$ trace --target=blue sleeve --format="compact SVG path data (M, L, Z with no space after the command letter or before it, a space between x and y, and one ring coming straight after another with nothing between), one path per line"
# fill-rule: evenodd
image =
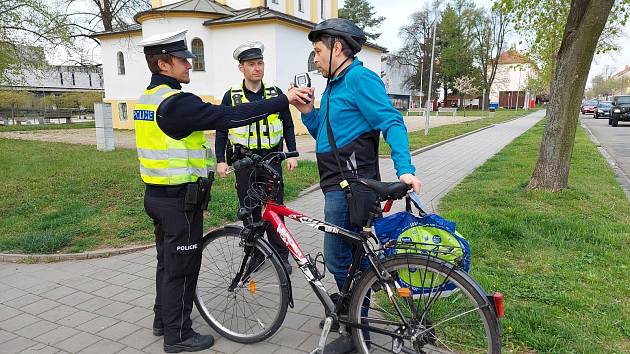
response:
M361 72L360 78L356 75L351 75L349 84L355 95L359 110L373 128L382 131L385 139L391 148L391 157L398 177L405 173L415 174L415 167L412 165L410 156L407 132L401 113L393 107L389 98L386 93L384 85L380 77L370 70L366 69Z
M306 114L301 114L301 118L303 123L306 127L310 135L315 139L317 139L317 135L319 130L319 121L318 117L319 113L319 109L312 108L314 109Z

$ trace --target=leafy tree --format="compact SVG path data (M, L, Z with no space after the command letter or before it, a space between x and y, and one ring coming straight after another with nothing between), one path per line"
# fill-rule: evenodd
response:
M43 47L48 49L68 44L70 40L67 18L55 7L48 6L46 0L0 0L0 82L6 84L18 82L23 80L23 74L31 69L42 67L46 65Z
M604 44L598 44L609 18L612 8L616 6L608 28L612 28L608 33L614 34L616 25L624 25L629 0L580 0L561 0L557 1L535 0L501 0L497 6L502 10L514 14L516 22L520 28L529 27L534 33L533 52L538 53L544 65L542 73L551 74L550 85L550 99L547 112L547 123L544 129L538 161L528 186L531 189L544 189L554 191L564 190L568 187L569 167L574 144L580 101L582 97L593 57L599 45L600 50L606 49Z
M477 9L471 12L471 30L474 43L472 49L472 53L473 59L478 68L481 86L486 91L483 99L485 107L484 108L488 107L491 88L495 80L499 58L505 46L505 38L509 21L509 16L499 9L489 10Z
M32 93L27 91L7 90L2 90L0 93L0 108L10 109L14 109L27 107L31 105L33 100Z
M364 30L369 40L375 40L379 38L381 34L372 31L368 32L368 31L379 27L385 19L383 16L375 17L376 12L374 10L373 6L366 0L346 0L343 8L338 9L338 16L352 21L359 27Z
M619 77L610 77L606 78L602 75L597 75L592 78L591 83L592 87L585 95L586 97L591 98L605 97L606 96L621 94L625 93L630 84L629 78Z
M440 37L440 53L441 71L443 76L444 90L445 97L448 95L448 91L454 89L455 81L457 78L470 75L473 70L472 42L470 34L469 21L468 17L472 9L471 4L465 3L456 3L454 8L449 3L442 14L442 18L439 27Z

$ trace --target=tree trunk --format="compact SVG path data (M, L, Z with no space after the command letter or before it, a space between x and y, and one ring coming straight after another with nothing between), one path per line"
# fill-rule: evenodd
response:
M486 87L484 96L483 97L483 109L485 110L489 109L490 87L488 87L490 86Z
M559 191L568 188L569 169L578 119L579 107L598 40L603 30L615 0L572 0L570 10L564 32L562 43L558 53L554 75L551 85L550 99L547 112L547 122L543 134L539 157L531 179L528 186L529 189L544 189L554 191Z
M104 0L102 3L101 17L103 24L104 30L110 33L113 29L113 17L111 3L109 0Z

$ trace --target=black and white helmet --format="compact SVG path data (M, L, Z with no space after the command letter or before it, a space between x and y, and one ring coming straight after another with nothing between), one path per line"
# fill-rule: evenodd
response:
M332 18L323 21L315 26L313 30L308 34L308 38L312 43L319 35L326 35L343 38L348 44L355 54L361 50L362 45L366 42L367 38L365 32L351 21L346 19L336 18Z

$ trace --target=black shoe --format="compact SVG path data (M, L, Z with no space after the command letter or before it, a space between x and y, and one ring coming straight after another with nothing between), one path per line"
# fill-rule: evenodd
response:
M181 342L174 344L168 344L164 343L164 350L166 353L191 352L199 351L210 348L214 344L214 340L213 336L209 335L203 335L195 333L193 336Z
M282 262L287 271L287 272L290 276L292 273L292 267L288 260L289 259L283 259Z
M356 347L352 338L348 334L344 334L337 338L331 342L325 345L324 350L324 354L350 354L356 352Z

